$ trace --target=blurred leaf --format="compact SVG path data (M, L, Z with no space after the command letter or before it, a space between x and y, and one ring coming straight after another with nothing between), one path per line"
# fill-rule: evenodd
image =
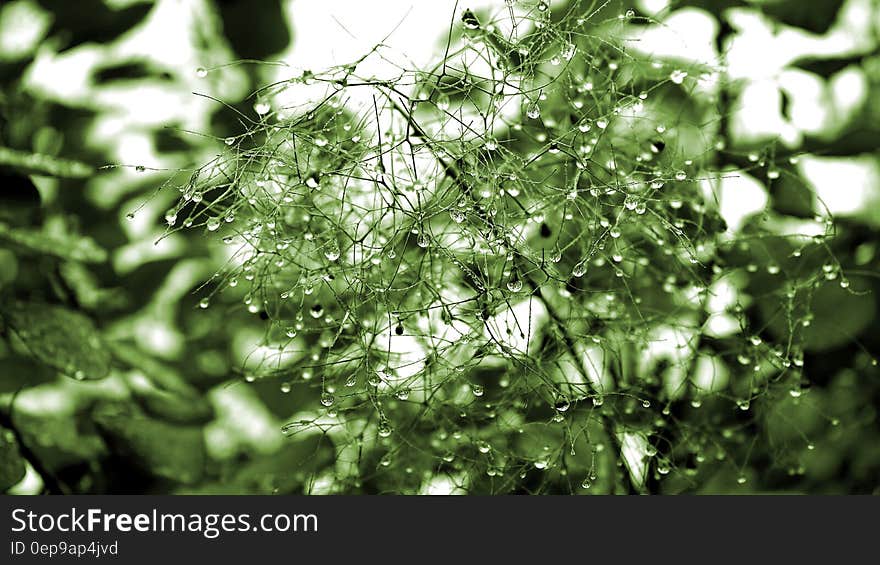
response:
M192 398L200 397L200 393L181 376L178 371L142 351L133 345L117 341L108 344L115 358L119 361L146 374L153 383L161 390Z
M26 472L26 467L23 459L20 453L17 442L12 431L5 428L0 427L0 491L5 491L22 480Z
M2 316L33 358L69 376L79 379L101 379L109 374L111 363L111 356L97 329L91 319L75 311L59 306L40 303L15 302L0 309Z
M157 387L155 383L140 372L131 374L128 380L129 389L133 392L143 409L151 415L171 423L184 424L203 424L209 422L214 416L214 410L210 403L197 391L187 386L176 386L170 390ZM182 383L182 379L170 369L163 369L165 380L169 380L168 374L173 373L174 380Z
M138 399L145 410L149 413L167 422L179 424L204 424L211 420L213 413L212 407L205 399L199 396L184 396L156 389L152 389L150 393L146 394L140 391L136 392Z
M24 174L32 174L66 178L87 178L96 172L92 167L81 162L59 158L48 155L25 152L4 147L0 147L0 165L13 168Z
M33 181L28 177L0 168L0 218L0 222L14 226L28 226L38 223L41 212L41 196Z
M118 9L112 7L102 0L79 0L72 2L65 0L38 0L38 4L44 9L52 13L55 19L49 35L63 35L66 40L65 48L70 48L85 42L106 43L114 40L145 19L153 4L136 3L129 7Z
M217 0L217 6L223 21L224 34L229 40L236 53L243 59L264 59L287 48L291 40L281 1L275 0L262 2L259 9L254 9L253 3L245 0ZM259 33L253 32L260 29Z
M809 5L809 9L804 9L804 4L799 0L780 0L773 2L763 2L761 8L764 13L784 24L804 29L817 34L824 34L828 32L830 27L835 23L844 0L812 0Z
M0 241L5 241L16 245L34 253L50 255L64 259L70 259L83 262L98 263L105 261L108 253L90 238L81 236L49 234L41 230L20 228L12 228L5 224L0 223Z
M319 470L332 462L334 454L332 443L322 436L313 436L297 441L288 440L278 453L259 458L241 468L235 475L234 482L240 485L243 491L265 494L291 493L301 488L307 477L313 476Z
M59 274L67 285L73 292L79 305L91 309L95 308L101 303L107 301L108 295L113 291L107 291L99 287L96 277L88 268L81 263L73 261L67 261L61 263L58 268Z
M294 494L302 492L307 481L321 469L332 463L334 454L331 442L319 436L314 436L301 440L288 440L280 450L276 453L259 457L245 464L235 471L233 475L220 481L203 484L195 491L187 489L186 493L209 494Z
M201 427L176 425L150 418L131 405L104 404L95 409L94 421L115 454L128 458L145 471L155 476L170 480L187 484L194 484L202 479L207 459Z
M0 359L0 394L15 392L24 388L38 385L52 381L56 378L57 373L49 367L32 359L16 355Z
M788 340L790 336L802 341L804 351L819 352L831 350L851 342L865 330L873 321L876 313L876 300L873 292L863 290L872 288L869 280L859 277L853 277L850 281L851 288L860 291L856 292L842 288L837 280L825 282L809 296L802 292L795 300L793 311L789 315L781 305L779 299L772 296L767 296L759 301L761 314L767 321L769 331L780 340ZM809 327L803 327L799 322L809 314L812 318Z
M16 278L18 274L18 261L14 253L4 248L0 248L0 288L13 282Z

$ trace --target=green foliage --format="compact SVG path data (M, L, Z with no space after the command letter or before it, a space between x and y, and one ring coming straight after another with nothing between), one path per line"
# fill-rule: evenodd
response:
M315 399L285 430L295 435L319 428L342 449L358 449L358 461L334 470L331 490L413 491L445 476L469 492L576 492L600 483L605 492L653 490L675 467L686 484L697 484L707 452L719 462L736 456L762 414L748 411L757 400L804 390L803 354L849 344L874 318L876 304L868 291L854 293L826 243L834 221L818 212L826 235L783 237L764 225L728 226L721 207L724 178L719 161L752 163L736 171L778 178L776 147L731 149L718 125L727 112L712 91L722 78L718 69L652 59L627 49L617 34L636 16L578 2L558 11L541 2L479 15L466 9L451 30L445 56L428 69L402 68L390 78L359 75L363 61L384 56L382 44L360 61L283 80L259 91L244 133L224 139L228 149L197 170L179 187L183 198L164 215L171 233L195 226L220 235L232 258L207 286L202 309L240 299L250 313L269 319L259 358L244 368L246 382L277 382L280 390ZM726 285L755 296L766 319L766 328L744 308L751 296L733 296L720 310L714 306ZM706 327L709 316L725 316L735 328L718 335ZM823 321L807 330L813 316Z
M106 439L111 449L120 456L126 458L143 472L164 479L185 484L193 484L199 482L204 475L207 458L201 428L194 426L180 426L152 418L129 406L108 404L97 407L93 415L95 423Z
M58 306L36 303L15 302L2 309L2 316L6 324L23 345L25 351L35 359L73 378L80 379L101 379L109 375L111 359L100 334L91 320L80 313Z
M18 444L12 431L0 426L0 490L4 491L16 484L24 478L25 472L25 463L21 456L19 449Z
M93 240L68 234L54 234L39 230L14 229L0 223L0 241L19 247L32 254L41 255L49 255L64 259L70 259L76 261L101 263L106 260L106 252L96 244Z
M87 100L42 100L17 72L0 72L0 395L0 488L11 488L31 465L48 492L305 493L603 493L872 492L880 465L877 420L877 228L868 209L840 222L798 163L800 153L854 151L873 135L871 120L841 120L842 127L797 145L778 139L742 141L732 132L744 80L728 80L727 69L644 53L632 33L666 26L663 14L640 13L628 3L522 1L456 13L436 59L424 67L401 63L384 43L347 64L295 73L280 63L274 75L227 62L237 55L271 60L290 37L279 2L258 11L240 1L195 14L199 68L179 69L149 58L119 61L128 28L147 25L151 11L139 4L112 15L97 1L94 25L59 4L40 31L51 51L95 50ZM202 136L184 135L185 126L150 132L134 105L125 143L97 143L102 121L121 112L95 103L106 91L133 85L200 93ZM827 18L780 1L767 11L823 34ZM157 149L143 164L122 161L113 150L131 144ZM715 20L727 22L732 2L698 2ZM711 40L722 50L743 31L726 26ZM50 7L21 0L14 3L46 15ZM32 53L22 51L14 66L26 66ZM837 72L810 60L815 72ZM258 20L265 36L248 32Z

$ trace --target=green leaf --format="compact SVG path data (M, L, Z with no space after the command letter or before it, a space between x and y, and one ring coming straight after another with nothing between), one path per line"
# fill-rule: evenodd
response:
M12 228L5 224L0 223L0 240L19 246L33 253L48 255L64 259L93 263L100 263L106 261L108 253L91 238L67 234L62 235L50 234L38 229Z
M53 381L57 378L57 373L49 367L30 358L17 355L11 355L0 360L0 394L15 392L27 387L31 387Z
M155 476L186 484L193 484L199 482L204 474L207 457L201 426L181 426L148 417L133 405L103 404L95 410L94 421L114 453L128 458L145 471Z
M4 147L0 147L0 165L8 166L26 174L32 174L66 178L85 178L94 174L94 169L90 166L77 161L63 159L47 155L19 151Z
M44 364L79 380L93 380L105 378L109 373L111 365L111 356L105 343L91 319L77 312L61 306L39 303L15 302L0 309L0 314L24 346L30 356Z
M141 383L135 379L128 385L144 409L151 415L173 423L186 424L202 424L211 420L214 415L213 408L200 392L186 381L176 369L144 353L136 347L120 342L114 342L109 344L115 360L123 365L127 365L145 375L149 381Z
M0 426L0 491L5 491L14 485L18 483L24 478L26 471L25 463L20 453L17 442L12 431Z

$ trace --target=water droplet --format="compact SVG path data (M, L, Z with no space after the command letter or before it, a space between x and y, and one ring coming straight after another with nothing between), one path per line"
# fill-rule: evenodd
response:
M479 452L483 454L490 453L488 452L492 450L490 444L483 440L479 440L475 444Z
M165 220L169 227L173 226L176 224L177 220L177 214L174 212L169 212L165 214Z
M572 275L579 278L583 276L586 272L587 268L587 264L586 260L582 260L575 265L572 270Z
M142 165L138 165L135 167L135 171L141 173L146 171L146 167Z
M537 10L540 12L546 12L549 8L549 3L543 0L537 4Z
M592 402L594 407L601 407L604 403L604 398L601 396L593 396L592 398Z
M737 483L741 485L746 483L747 482L747 478L743 475L740 475L736 480Z
M225 137L224 143L228 146L230 146L234 144L236 140L236 138L231 136L226 138Z
M644 409L645 408L650 408L651 404L650 400L644 399L641 403Z
M484 387L480 385L476 384L472 385L471 384L471 388L472 394L476 397L482 397L484 394Z
M377 432L380 437L386 438L391 435L393 430L388 421L383 419L379 423L377 428Z
M296 337L297 333L297 329L293 326L288 326L285 330L285 334L288 338L292 338Z
M335 398L332 394L328 392L322 393L320 401L323 406L328 407L332 406L335 402Z
M254 111L259 115L263 115L268 114L271 109L270 104L265 99L260 99L255 102L254 107Z
M532 102L527 108L526 113L527 117L531 119L538 119L540 116L541 110L540 112L540 107L537 102Z
M208 231L215 231L219 229L221 222L219 218L214 217L209 219L208 219L206 223L206 227Z
M585 478L581 483L581 487L585 489L590 489L592 486L592 482L589 478Z
M417 245L422 248L427 248L430 242L428 237L425 232L420 232L417 239Z
M334 261L338 260L341 254L340 249L338 245L335 240L330 240L324 250L324 255L328 261Z
M561 396L556 400L554 407L556 411L561 413L565 412L569 410L571 406L570 400L567 397Z
M511 292L518 292L522 290L523 286L523 282L516 273L512 273L506 284L507 289Z
M135 216L135 214L130 212L126 214L126 219L130 221L134 220Z
M199 308L204 309L208 308L210 304L210 300L206 297L207 298L202 298L199 303Z
M197 77L200 78L205 78L208 74L208 70L203 67L198 67L195 72Z
M280 386L280 389L282 393L289 393L292 389L292 385L288 382L282 382Z
M678 70L674 70L670 75L670 79L673 83L678 84L682 84L684 80L688 75L687 71Z
M313 175L307 178L305 182L306 186L312 189L316 189L319 187L319 183L315 176Z
M679 181L683 181L687 179L687 174L685 171L681 170L675 173L675 179Z
M323 307L319 304L314 304L310 310L310 314L312 318L317 319L322 317L324 313Z

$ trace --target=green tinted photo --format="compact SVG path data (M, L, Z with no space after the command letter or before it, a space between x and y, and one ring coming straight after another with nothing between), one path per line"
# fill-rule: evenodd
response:
M345 495L880 494L880 303L880 3L876 0L262 0L10 0L0 6L0 489L9 494L274 494Z

